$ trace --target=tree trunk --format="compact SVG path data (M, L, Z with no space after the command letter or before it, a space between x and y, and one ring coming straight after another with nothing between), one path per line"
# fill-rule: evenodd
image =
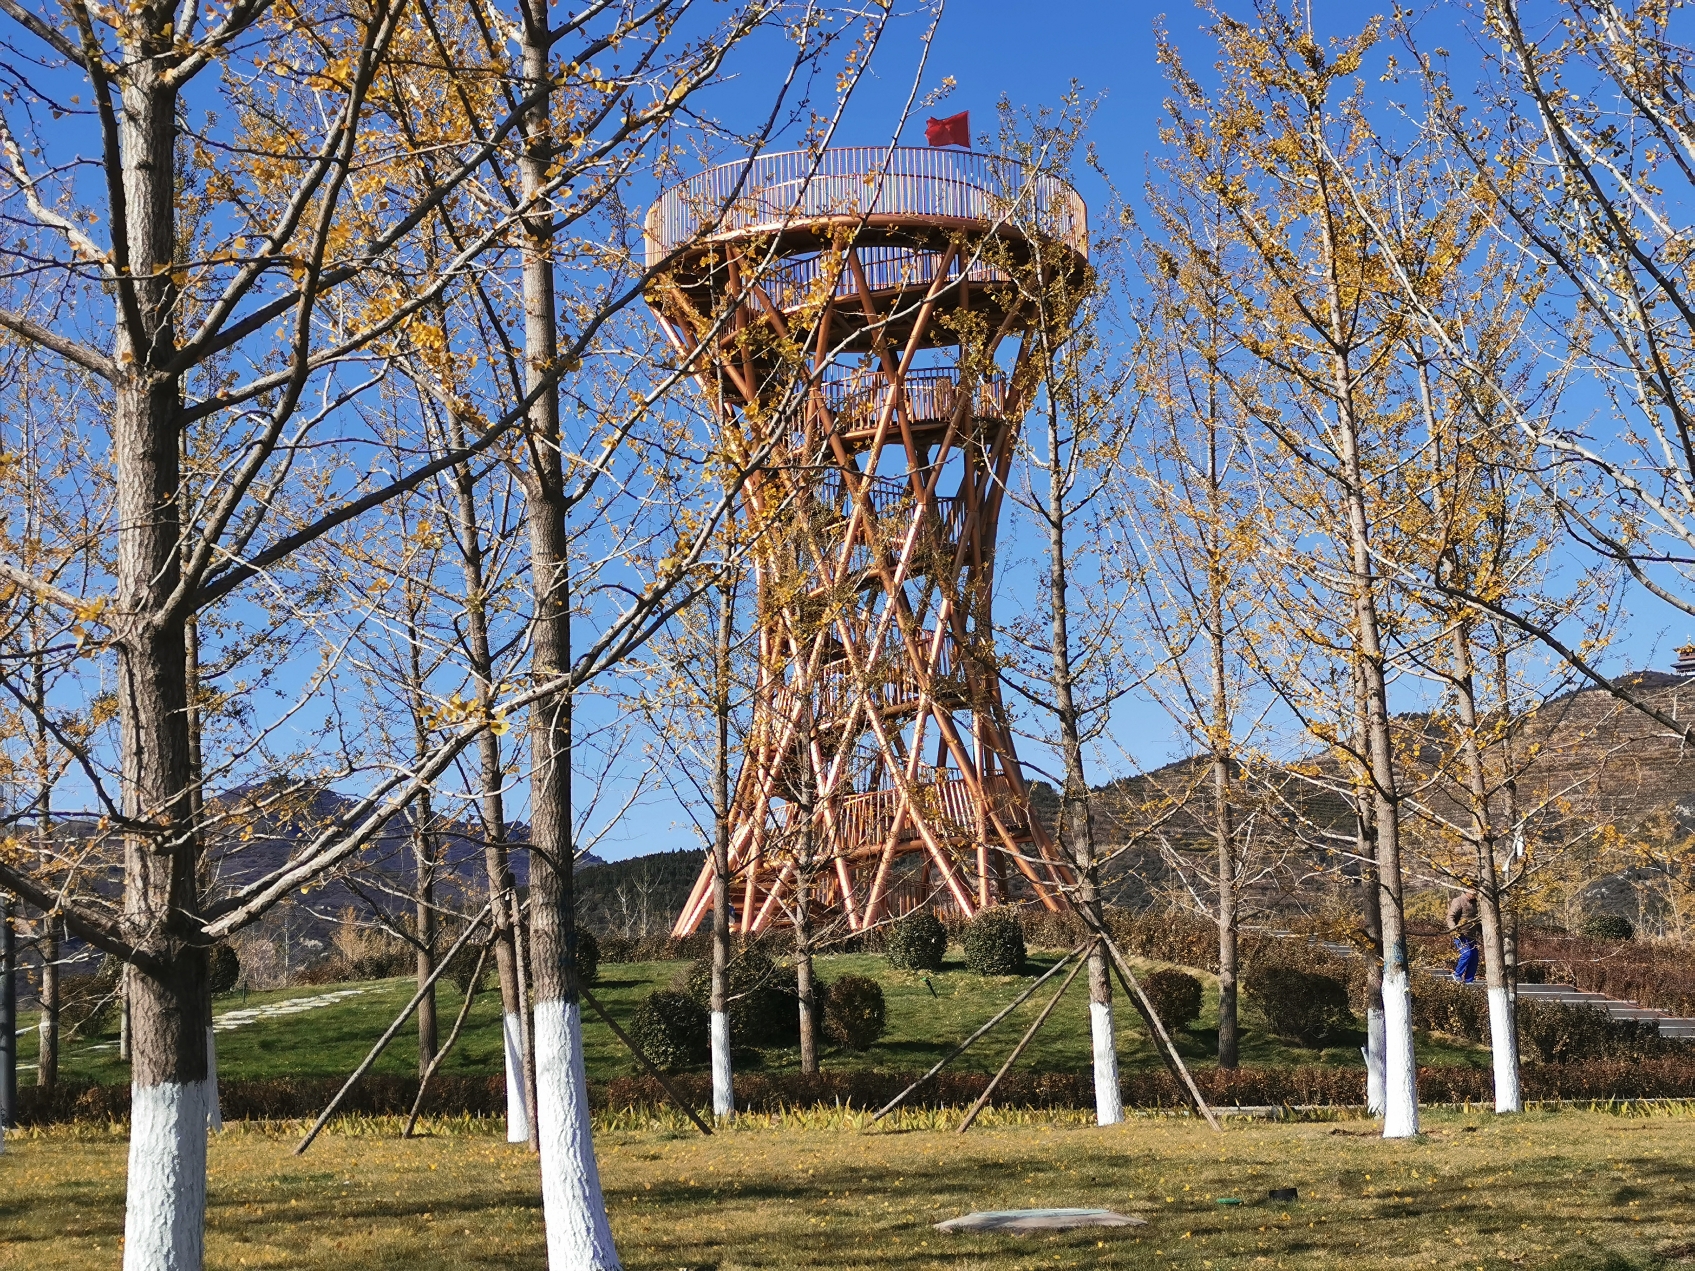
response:
M1363 889L1361 920L1368 947L1365 990L1367 1044L1365 1049L1368 1113L1379 1117L1385 1111L1385 1031L1382 989L1383 943L1369 782L1363 773L1357 773L1353 801L1355 824L1355 857L1360 863ZM1364 753L1367 728L1367 709L1363 673L1356 658L1351 671L1354 702L1354 746L1359 753Z
M817 1002L812 944L811 895L813 883L811 867L797 867L795 873L795 903L797 914L794 957L797 980L800 1071L804 1074L815 1074L819 1071Z
M1057 413L1050 413L1047 432L1048 503L1046 513L1049 542L1048 592L1051 611L1050 680L1064 766L1061 823L1078 879L1075 902L1086 910L1094 930L1105 931L1099 888L1099 870L1093 834L1092 811L1081 736L1082 725L1074 694L1075 678L1070 661L1066 489ZM1123 1120L1111 983L1106 952L1097 942L1089 954L1091 1049L1098 1125L1118 1124Z
M1372 1116L1383 1115L1385 1108L1385 1029L1382 992L1382 945L1378 890L1375 865L1367 859L1364 869L1363 923L1370 948L1365 987L1367 1034L1365 1057L1367 1068L1367 1109ZM1361 839L1365 838L1362 820ZM1362 841L1361 847L1370 845Z
M16 950L14 920L15 905L10 896L0 891L0 1142L3 1142L3 1130L15 1124L17 1103L17 1067Z
M1472 806L1472 833L1477 865L1477 892L1489 1010L1491 1048L1497 1113L1522 1112L1515 1011L1510 997L1495 859L1496 837L1488 808L1489 793L1481 750L1477 741L1478 722L1470 623L1463 618L1455 623L1452 636L1455 662L1454 684L1461 725L1468 789Z
M1231 756L1218 740L1230 727L1225 691L1222 629L1213 632L1214 749L1213 756L1214 835L1217 855L1219 968L1218 1067L1231 1070L1238 1066L1239 1052L1238 1010L1238 927L1237 868L1230 803Z
M39 1000L41 1010L38 1025L38 1061L36 1085L44 1090L52 1090L57 1084L59 1052L59 1025L61 1006L61 994L59 964L60 951L55 922L51 915L42 919L39 952L41 963L41 976Z
M118 1053L120 1062L129 1063L131 1058L131 1025L128 980L128 969L126 965L120 973L120 981L118 991L119 1019L119 1036Z
M1354 373L1349 361L1350 336L1344 313L1338 270L1339 247L1328 216L1323 218L1323 264L1327 273L1333 386L1344 501L1356 665L1363 682L1368 773L1372 790L1372 815L1384 957L1385 1097L1384 1138L1410 1137L1418 1133L1416 1070L1412 1029L1409 966L1403 920L1398 788L1387 698L1385 666L1362 461L1359 450L1359 421L1356 413ZM1328 200L1330 191L1320 175L1320 195Z
M516 945L518 910L515 879L511 873L504 815L503 791L506 779L499 736L486 729L478 735L479 809L483 834L483 859L491 899L495 964L501 992L508 1142L532 1142L526 1059L528 1050ZM468 462L454 467L459 543L466 595L465 616L470 668L476 679L478 706L485 716L493 713L495 676L487 619L487 582L484 574L481 531L478 525L474 477ZM449 410L450 444L457 450L467 443L463 423L457 410Z
M200 702L198 617L190 614L184 629L190 781L188 792L190 815L197 831L203 823L204 777ZM210 1130L222 1132L223 1126L218 1084L212 996L209 990L205 998L205 1038L207 1070L207 1125ZM127 970L120 976L119 995L123 1015L120 1024L120 1057L127 1058L129 1048ZM185 482L179 504L183 525L189 525L188 501Z
M128 274L110 287L135 303L121 305L115 342L112 428L116 486L115 686L120 722L122 810L130 827L125 834L124 932L141 953L132 971L132 1111L124 1249L125 1271L196 1271L203 1264L206 1138L209 1098L206 1043L207 959L193 939L198 923L198 844L188 798L191 783L185 614L169 605L179 580L180 383L154 367L174 356L175 263L176 91L163 80L161 61L172 48L169 14L161 22L150 16L124 52L119 120L123 188L126 195Z
M530 715L532 820L530 896L537 1118L548 1258L552 1271L598 1271L619 1266L606 1213L593 1146L582 1042L573 888L572 763L572 697L568 688L537 697ZM531 631L531 676L538 684L553 681L571 669L568 513L556 387L536 394L528 418L527 508L535 611ZM524 199L537 201L523 221L522 293L525 313L526 387L533 392L554 370L558 355L551 210L542 196L553 142L549 131L550 93L526 117L520 166ZM525 0L523 7L523 92L531 94L550 82L548 12L545 0Z
M421 1076L430 1068L438 1047L438 1029L435 987L431 981L436 965L437 918L434 893L435 855L433 844L433 810L428 795L419 797L415 804L418 821L413 833L415 878L416 972L418 985L424 991L416 1011L418 1046L418 1070Z
M729 843L730 839L730 794L729 679L734 600L732 583L721 584L713 696L715 735L713 792L714 810L712 963L710 1005L710 1033L713 1113L717 1117L732 1117L735 1111L729 1018L729 966L731 955Z

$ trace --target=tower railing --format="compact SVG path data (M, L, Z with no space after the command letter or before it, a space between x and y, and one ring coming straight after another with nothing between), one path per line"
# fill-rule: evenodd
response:
M846 147L819 152L802 150L770 153L713 166L665 191L649 210L645 224L649 264L702 236L715 237L782 230L795 222L825 217L906 218L991 224L1018 212L1082 256L1087 254L1087 212L1081 197L1065 183L1010 159L955 150L908 147Z

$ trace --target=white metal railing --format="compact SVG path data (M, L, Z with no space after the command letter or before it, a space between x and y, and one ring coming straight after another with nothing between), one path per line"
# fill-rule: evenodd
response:
M826 150L778 152L716 165L664 192L648 211L645 226L649 264L696 238L779 230L793 223L823 217L888 217L976 222L987 225L1006 219L1063 242L1081 255L1087 255L1087 210L1080 196L1063 182L1008 159L949 149L853 147Z

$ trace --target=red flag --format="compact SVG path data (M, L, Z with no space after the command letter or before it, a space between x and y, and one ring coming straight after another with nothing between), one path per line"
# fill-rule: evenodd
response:
M940 147L955 145L970 148L969 112L965 111L944 119L928 118L926 125L926 139L929 147Z

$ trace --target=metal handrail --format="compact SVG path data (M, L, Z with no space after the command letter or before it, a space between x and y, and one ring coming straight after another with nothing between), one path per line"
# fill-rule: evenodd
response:
M1004 158L961 151L912 147L845 147L816 152L802 150L772 153L715 165L663 192L649 209L644 224L649 264L703 235L715 237L783 229L793 223L824 217L884 217L979 222L986 226L1016 215L1020 224L1036 223L1040 232L1087 256L1087 209L1080 196L1065 183Z

